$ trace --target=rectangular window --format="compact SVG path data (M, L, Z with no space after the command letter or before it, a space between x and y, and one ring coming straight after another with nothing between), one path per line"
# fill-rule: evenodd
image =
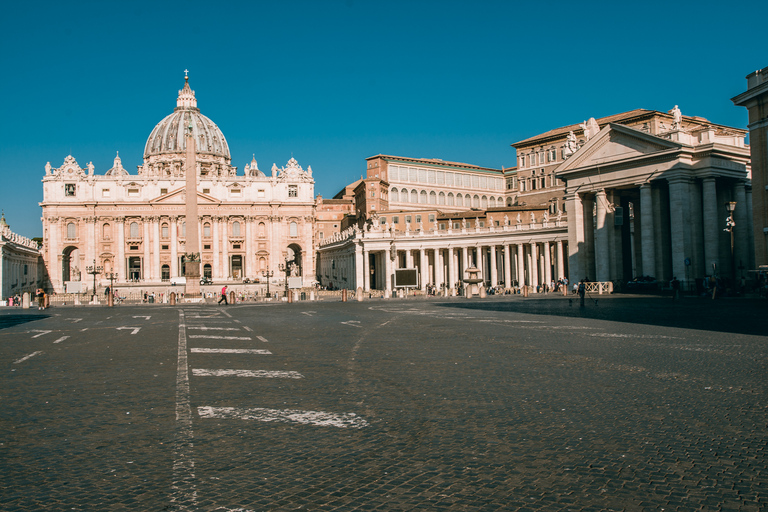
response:
M211 249L211 245L209 244L205 244L204 247L205 250L209 250Z
M233 244L233 249L239 249L241 248L241 244Z
M265 190L263 189L259 189L257 193L257 197L260 198L264 198L265 196Z
M288 188L288 197L290 198L294 198L298 196L298 189L297 185L289 185Z
M381 217L380 220L380 224L384 225L385 223L386 225L387 221L386 217Z
M161 246L162 250L167 250L169 249L169 245L163 245Z
M444 223L440 223L439 225L439 229L441 230L445 230L446 228L446 224Z
M134 188L132 189L128 189L128 196L131 197L138 197L139 195L139 189Z
M398 224L399 222L399 216L393 216L393 224Z
M421 215L416 215L416 223L418 223L422 222L422 220Z
M137 251L139 250L139 246L136 246L132 245L131 247L130 245L130 250L133 251Z
M427 172L427 179L428 183L433 184L437 181L436 180L435 171L431 170L430 170L428 171Z
M168 189L166 188L161 188L160 191L161 194L166 194L168 193Z
M421 183L427 183L426 169L419 169L418 172L419 176L418 177L418 181Z
M319 239L323 239L324 238L324 234L323 232L319 232Z
M484 189L488 188L487 183L487 178L483 176L484 177L480 177L479 186L479 187Z
M234 197L241 197L241 190L239 189L231 189L231 196Z
M437 184L441 185L445 184L445 173L442 171L437 171L435 172Z
M477 175L473 175L472 177L471 175L471 186L474 188L479 188L479 178Z
M445 184L448 186L453 186L454 184L454 174L450 172L446 172L445 177Z
M405 222L407 223L411 223L411 217L410 215L406 215L405 218Z
M102 197L110 197L110 190L108 189L102 189Z
M202 189L202 191L204 194L210 194L210 190L209 188L206 188ZM234 189L233 192L235 192Z
M460 229L460 223L458 222L454 222L453 225L453 229Z

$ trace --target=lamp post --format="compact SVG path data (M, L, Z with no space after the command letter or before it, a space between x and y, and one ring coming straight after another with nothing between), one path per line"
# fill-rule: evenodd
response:
M274 271L270 271L268 267L266 270L261 270L262 276L266 277L267 281L267 295L269 298L270 294L270 290L269 286L270 284L270 280L274 275Z
M109 294L107 298L108 306L113 307L113 301L114 291L113 284L114 280L118 278L118 274L110 271L105 273L104 276L110 281Z
M285 295L287 298L288 302L292 302L291 297L289 294L288 279L288 275L290 272L290 268L287 260L283 263L279 264L279 270L285 273Z
M92 266L86 266L86 273L93 275L93 290L92 301L95 302L96 288L96 276L103 272L103 266L97 266L94 258Z
M736 275L734 253L734 231L735 223L733 216L737 202L735 201L730 201L725 203L725 207L729 214L726 220L726 228L723 230L730 233L730 245L731 267L731 283L735 291Z

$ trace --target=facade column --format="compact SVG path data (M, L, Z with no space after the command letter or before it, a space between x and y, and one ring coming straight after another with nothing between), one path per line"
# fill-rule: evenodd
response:
M530 244L531 258L530 256L531 264L531 285L533 288L534 293L536 288L540 283L539 278L539 258L538 242L534 242Z
M117 247L117 252L116 271L118 274L118 280L122 279L123 281L127 280L127 277L125 265L125 217L116 217ZM61 269L59 269L59 274L60 276Z
M653 198L650 184L647 183L640 186L640 208L641 254L642 274L648 276L656 276L655 242ZM706 200L705 202L705 218L706 216Z
M387 250L382 253L382 259L384 260L385 274L385 279L384 288L387 295L389 297L391 296L393 268L392 267L393 262L391 258L391 250Z
M563 243L561 239L556 242L557 277L558 280L565 277L564 261L563 248Z
M172 215L170 218L171 244L171 278L175 277L179 277L178 252L178 230L179 228L178 217ZM123 233L123 229L121 227L121 233Z
M606 213L607 199L605 190L600 190L596 192L596 221L594 243L596 281L602 282L610 280L609 271L610 273L609 259L608 226L606 226Z
M150 240L150 218L145 216L146 217L142 217L143 231L143 239L142 243L144 250L144 255L142 263L142 278L145 282L151 280L153 277L151 269Z
M489 254L490 266L490 286L494 287L498 286L498 280L497 257L496 249L495 245L490 245L488 249Z
M525 278L525 251L524 244L518 243L516 246L517 250L516 267L516 279L518 286L526 285Z
M720 265L718 247L718 241L720 233L717 213L718 209L716 186L716 180L713 176L702 179L702 198L703 220L704 233L703 234L705 267L705 275L711 275L715 270L720 272Z
M435 249L434 252L435 285L437 290L441 288L445 281L444 275L443 249Z
M245 243L245 248L246 254L244 260L245 268L243 272L243 277L256 277L255 266L254 262L255 254L253 247L253 217L249 216L245 216L245 234L246 238Z
M413 253L411 249L406 249L405 252L405 268L414 268Z
M462 260L459 266L459 273L458 280L462 282L465 277L465 270L469 267L468 260L468 249L466 245L461 248L461 254Z
M550 245L549 241L545 241L543 245L544 245L544 274L543 278L544 280L544 284L548 285L552 282L551 267L551 258Z
M86 264L90 266L95 259L97 267L102 263L98 261L96 240L95 217L90 216L85 218L85 233L84 233L86 252Z
M364 253L363 248L361 243L355 243L354 270L355 282L353 290L357 290L357 288L364 287L365 268L364 261Z
M750 270L749 266L750 258L747 252L749 247L748 236L748 223L747 202L745 184L742 180L734 184L734 199L736 202L736 208L734 212L734 262L736 270L736 279L739 283L742 276L747 277L745 270ZM739 271L739 267L744 268ZM752 212L749 211L750 217Z
M221 279L220 263L220 216L213 216L212 219L213 227L212 225L213 233L212 231L213 243L212 241L213 258L212 279L215 281Z
M456 283L455 268L455 257L454 250L451 246L447 250L448 272L448 276L447 283L450 288L454 288Z
M156 282L161 282L162 278L162 274L160 266L160 220L158 216L152 216L153 248L153 259L152 263L153 271L153 277Z
M225 218L223 223L221 227L221 232L222 240L221 238L222 250L222 271L221 275L223 280L229 280L230 276L229 251L228 232L228 218ZM278 273L276 270L276 275Z
M685 259L690 256L689 252L690 244L686 241L690 233L689 182L687 177L673 177L668 180L669 184L670 220L671 236L672 275L683 283L683 289L687 289L686 268Z
M426 286L430 278L428 267L428 262L426 257L426 253L425 249L421 248L417 251L419 251L419 271L421 279L420 280L420 288L422 291L426 291Z
M363 283L357 286L362 286L365 292L370 292L370 250L364 250L363 253Z
M577 192L571 192L566 199L567 203L568 225L569 273L569 281L574 282L578 281L585 276L585 256L583 252L585 249L585 225L584 206L580 196Z

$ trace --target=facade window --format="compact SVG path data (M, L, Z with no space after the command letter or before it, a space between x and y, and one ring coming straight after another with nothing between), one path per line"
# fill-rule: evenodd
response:
M109 196L110 198L110 189L102 189L102 197L108 198Z
M211 236L211 227L210 223L205 223L203 227L203 236L206 238L210 238Z
M519 164L520 168L524 168L525 166L526 159L525 156L521 156L520 158L520 162Z
M298 227L296 222L291 222L290 225L290 237L297 237L298 235Z
M129 230L130 228L130 235L129 233L130 238L139 238L139 227L137 222L132 222L130 225Z
M162 245L161 248L163 250L167 250L169 249L169 245Z
M289 185L288 188L288 197L291 198L296 198L298 195L298 189L297 185Z
M393 216L393 221L392 219L393 224L398 224L399 222L399 216Z
M439 225L439 229L441 230L445 230L446 228L446 224L444 223L440 223Z
M484 227L484 221L480 221L479 223L479 227L482 227L480 228Z
M232 225L232 232L233 236L237 237L241 236L241 227L239 222L235 221Z
M410 215L406 215L405 218L405 222L410 224L412 219Z
M472 206L477 208L480 207L480 199L478 195L476 195L473 197L473 201Z
M163 195L168 193L168 189L166 188L161 188L160 191L161 195L162 193Z
M456 206L463 206L463 197L461 194L457 194L456 199Z
M67 224L67 238L70 239L75 239L77 236L77 232L76 225L71 222Z
M426 191L422 190L419 196L419 203L423 204L427 204L427 195Z
M416 216L415 220L417 224L418 223L422 222L422 220L421 215L416 215L415 218Z
M400 201L399 200L398 191L396 188L393 188L390 193L391 201L396 202Z
M128 196L131 197L138 197L139 195L139 189L135 188L130 188L132 189L128 189Z
M447 197L447 205L449 206L453 206L454 204L454 197L453 193L449 193Z
M167 239L169 236L169 228L168 224L164 223L161 227L161 236L162 238Z
M170 279L170 266L166 264L163 264L161 268L161 280L164 281L169 281Z
M210 190L209 188L205 188L201 191L205 194L210 194ZM237 191L233 190L233 193ZM238 190L237 192L239 192Z
M433 214L429 214L428 218L430 223L433 223L435 220L435 215Z
M433 204L433 205L437 203L437 196L435 192L433 191L431 191L429 195L429 204Z
M109 240L111 237L111 228L110 224L106 223L102 226L102 238L105 240Z
M234 197L241 197L241 190L239 189L234 188L232 189L231 190L231 196Z
M371 198L375 198L375 192L373 191L371 191Z
M386 225L387 221L386 217L381 217L380 220L380 224L384 225L385 223Z
M182 222L181 231L181 235L182 237L186 237L186 222L184 221Z
M458 222L454 222L453 225L453 229L460 229L460 223Z
M438 196L438 204L440 205L444 205L446 204L446 200L444 192L440 192L440 193Z
M323 232L319 232L319 239L323 239L324 238L324 234Z
M65 184L65 196L70 197L75 196L76 189L76 185L74 184Z
M258 226L258 235L260 238L264 238L266 235L266 227L265 223L261 222L260 222Z
M233 249L239 249L241 248L241 244L233 244Z
M410 202L413 203L418 203L418 193L416 190L412 190L410 194L411 198Z
M203 248L205 249L203 250L209 250L211 249L211 245L209 244L204 244Z
M257 192L257 197L260 198L265 198L265 189L259 189Z

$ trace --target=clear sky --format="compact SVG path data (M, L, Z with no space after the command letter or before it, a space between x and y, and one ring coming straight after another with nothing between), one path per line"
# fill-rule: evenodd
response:
M116 151L131 174L142 161L144 145L153 127L172 111L187 68L200 110L223 131L239 174L254 154L264 172L295 157L304 168L311 164L316 182L315 193L330 197L364 173L365 158L378 153L449 160L496 168L515 166L515 151L509 144L558 127L637 108L667 111L677 103L685 115L699 115L717 123L746 128L747 112L729 100L746 89L745 75L768 65L765 35L768 1L636 2L392 1L276 1L222 2L133 0L129 2L7 2L0 19L0 205L13 231L29 237L41 236L42 179L46 161L58 168L70 152L82 167L92 160L97 175L111 168Z

